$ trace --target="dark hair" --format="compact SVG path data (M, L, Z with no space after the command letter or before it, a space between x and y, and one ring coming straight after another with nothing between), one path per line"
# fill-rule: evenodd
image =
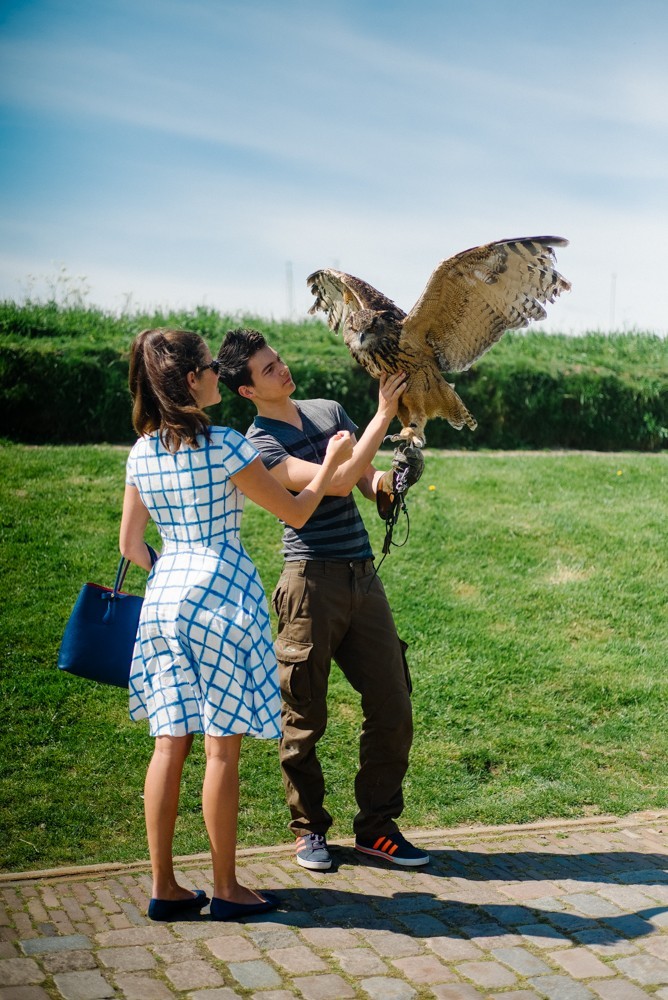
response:
M206 343L197 333L179 329L158 328L142 330L131 344L129 374L129 385L133 400L132 421L135 430L139 436L158 430L163 445L170 451L177 451L183 442L198 447L197 436L203 433L208 436L209 418L196 404L188 386L187 379L188 372L196 372L207 365Z
M238 393L240 386L253 384L249 368L249 361L257 352L267 346L265 338L259 331L247 328L237 328L227 332L217 356L220 366L218 372L218 377L231 392Z

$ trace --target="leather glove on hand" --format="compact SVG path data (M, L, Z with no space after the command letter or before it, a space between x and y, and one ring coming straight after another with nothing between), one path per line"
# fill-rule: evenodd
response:
M424 469L424 459L422 450L407 443L402 443L394 450L392 469L384 473L378 482L376 497L377 508L379 515L383 520L387 520L393 514L395 498L399 494L404 495L410 486L414 485L420 478Z

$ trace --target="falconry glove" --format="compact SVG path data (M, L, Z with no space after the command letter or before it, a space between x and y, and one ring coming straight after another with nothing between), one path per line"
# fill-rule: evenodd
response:
M421 477L424 467L424 457L421 449L413 446L406 441L397 446L393 455L392 468L383 474L377 484L376 502L379 516L386 521L393 517L398 507L410 486L414 485Z

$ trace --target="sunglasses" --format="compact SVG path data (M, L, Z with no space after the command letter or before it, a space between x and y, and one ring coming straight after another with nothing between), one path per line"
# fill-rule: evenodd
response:
M200 371L211 369L218 377L222 366L222 361L218 359L214 359L209 363L201 367L197 370Z

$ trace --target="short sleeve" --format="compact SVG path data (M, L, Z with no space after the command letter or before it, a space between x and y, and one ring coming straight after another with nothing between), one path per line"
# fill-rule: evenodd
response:
M220 444L221 462L226 474L231 477L249 465L252 461L258 457L258 450L239 432L230 428L223 428L222 433L222 439Z
M125 481L126 485L137 486L136 475L136 446L134 446L129 455L126 464L126 468Z
M342 429L346 430L353 434L357 431L358 427L348 415L340 404L336 402L337 421Z
M262 430L254 426L249 432L252 436L253 445L255 445L265 467L270 470L285 461L291 456L282 443L270 433Z

